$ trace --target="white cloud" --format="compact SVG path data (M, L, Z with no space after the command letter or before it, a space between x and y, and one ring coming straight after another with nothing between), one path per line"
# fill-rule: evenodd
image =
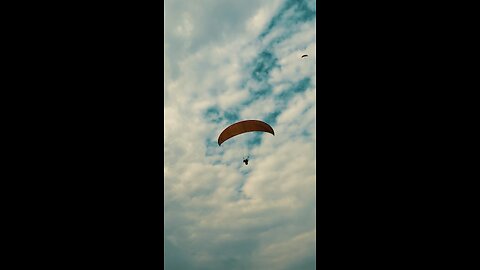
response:
M268 5L265 5L259 8L254 14L254 15L247 20L247 24L246 28L253 34L257 35L261 33L261 32L268 24L270 20L278 10L278 9L282 3L282 1L278 0L276 1L269 1Z
M302 265L302 260L308 260L308 257L314 256L315 252L315 248L312 249L312 246L315 247L315 243L316 231L314 230L296 235L285 241L277 243L271 244L262 249L260 254L256 255L258 259L258 269L292 269L291 267L297 265ZM299 268L292 268L297 269Z

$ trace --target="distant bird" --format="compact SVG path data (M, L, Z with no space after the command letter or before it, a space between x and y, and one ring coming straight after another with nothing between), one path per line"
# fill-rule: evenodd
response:
M307 57L309 55L305 54L300 57L302 58Z

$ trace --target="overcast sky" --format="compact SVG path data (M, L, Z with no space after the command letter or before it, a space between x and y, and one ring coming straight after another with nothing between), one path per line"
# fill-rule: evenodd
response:
M210 270L261 269L315 269L316 259L316 193L316 152L316 2L308 0L165 0L164 66L165 70L164 97L164 169L165 203L164 222L165 270L206 269ZM257 119L269 123L275 131L275 137L267 133L251 133L238 136L218 146L217 139L222 130L234 122L246 119ZM242 162L244 155L250 155L250 161L247 167ZM304 53L310 57L301 58Z

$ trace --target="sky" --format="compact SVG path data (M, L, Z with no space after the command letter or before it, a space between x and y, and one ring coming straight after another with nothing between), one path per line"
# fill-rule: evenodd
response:
M164 0L164 231L164 269L206 269L211 270L224 269L315 269L316 261L316 14L316 2L308 0L199 0ZM217 139L222 130L235 122L248 119L257 119L269 123L275 131L275 135L257 132L240 135L218 146ZM242 161L247 154L251 157L247 167Z

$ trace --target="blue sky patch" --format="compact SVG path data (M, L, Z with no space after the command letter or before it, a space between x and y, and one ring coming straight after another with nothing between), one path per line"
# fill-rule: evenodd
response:
M205 119L212 122L217 123L221 122L222 120L222 116L220 115L220 111L218 107L210 107L205 111L204 115Z
M294 84L289 88L278 95L277 98L281 100L285 100L287 101L289 100L296 94L302 93L306 91L310 85L311 77L307 77L303 79Z

